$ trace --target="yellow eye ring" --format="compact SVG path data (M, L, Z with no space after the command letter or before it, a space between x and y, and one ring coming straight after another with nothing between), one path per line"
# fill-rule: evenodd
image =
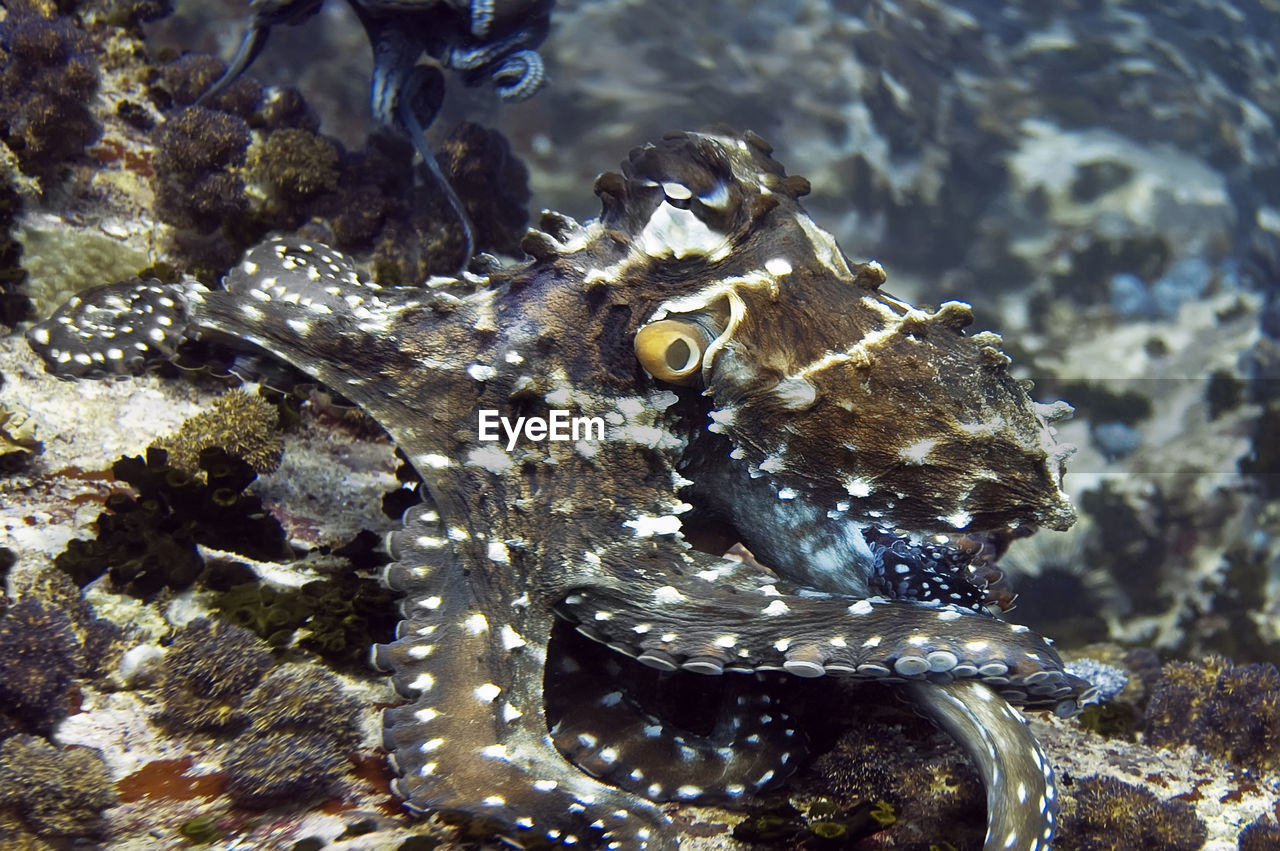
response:
M677 384L690 385L699 383L703 358L712 340L708 332L699 323L670 319L664 319L642 327L636 334L634 348L641 365L650 375L659 380Z

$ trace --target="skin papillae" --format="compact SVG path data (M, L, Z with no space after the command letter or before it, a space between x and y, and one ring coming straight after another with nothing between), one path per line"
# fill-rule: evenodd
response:
M748 686L760 670L893 681L957 737L981 766L992 803L988 848L1047 848L1055 807L1049 764L1012 704L1069 714L1092 695L1087 683L1067 673L1047 639L992 616L962 593L963 573L939 571L940 537L1024 527L1066 528L1075 516L1059 486L1064 455L1040 407L1011 376L994 333L967 333L969 306L953 302L929 312L883 293L879 264L851 262L798 204L809 183L784 171L760 137L676 133L633 151L621 170L596 180L603 214L585 225L552 213L525 237L526 263L427 289L387 289L360 280L350 259L322 245L284 238L255 247L215 292L193 283L124 282L75 298L29 336L54 373L70 377L137 371L170 353L186 334L265 351L356 402L384 427L421 475L427 498L391 537L385 581L404 595L398 639L373 653L408 702L385 713L385 739L408 807L484 820L517 846L559 843L618 848L676 848L678 834L655 801L745 797L784 776L795 742L753 734L776 720L761 704L704 740L678 737L657 723L598 720L630 706L613 690L548 732L544 678L552 629L558 618L603 645L658 670L727 676ZM605 433L550 439L486 440L482 413L552 419L556 410L603 421ZM726 524L754 556L708 554L690 546L682 519L696 516ZM679 758L654 759L665 743Z

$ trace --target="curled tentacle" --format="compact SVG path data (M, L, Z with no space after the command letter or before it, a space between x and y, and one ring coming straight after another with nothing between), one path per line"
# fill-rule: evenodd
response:
M515 102L527 99L537 92L544 82L545 72L542 60L537 51L527 50L520 50L512 53L502 60L491 73L491 77L495 83L495 89L503 100Z
M49 372L64 378L99 378L115 375L139 374L149 366L172 356L188 324L188 305L206 289L196 283L169 285L153 280L135 279L94 288L71 298L46 320L32 327L27 334L29 344L44 360Z
M761 677L693 678L690 674L654 672L564 628L557 631L548 665L547 714L553 723L551 734L559 750L578 767L605 782L654 801L722 800L732 802L775 787L792 774L806 750L807 738L776 699L762 688ZM670 719L672 708L681 710L679 720ZM642 707L639 695L649 697Z

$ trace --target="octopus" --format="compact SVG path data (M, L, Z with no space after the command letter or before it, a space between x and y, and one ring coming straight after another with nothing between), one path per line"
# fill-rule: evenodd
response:
M368 35L374 61L370 91L372 116L377 124L403 133L413 143L429 173L457 217L463 233L466 258L472 256L475 232L461 201L439 167L424 134L441 108L445 90L443 67L460 73L467 86L489 80L502 101L523 101L539 91L545 80L544 64L535 49L546 38L554 0L351 0L351 6ZM325 0L251 0L253 16L225 73L200 97L204 103L230 86L261 54L273 26L300 24L320 11ZM418 64L423 53L431 58L435 64Z
M1014 705L1071 715L1095 695L1089 683L1067 671L1048 639L991 614L982 567L985 544L1009 529L1066 528L1076 515L1060 484L1067 447L1056 442L1050 423L1066 406L1035 404L1012 374L997 334L968 332L972 309L955 300L927 311L885 293L879 263L852 261L798 203L810 184L785 171L759 136L678 133L634 150L620 170L597 178L600 218L584 223L548 211L524 238L525 261L507 264L479 257L465 273L421 287L389 288L362 279L352 259L318 243L279 237L252 248L217 289L136 279L85 292L29 332L29 342L59 377L100 377L139 372L196 337L264 352L338 392L379 422L420 475L425 498L388 539L384 582L403 596L397 639L371 652L406 702L384 712L384 742L397 778L393 788L410 809L478 821L516 847L678 848L680 837L661 802L746 799L786 778L803 750L803 738L752 675L889 681L965 747L987 783L990 849L1044 849L1052 839L1056 804L1051 765ZM640 668L699 682L733 683L713 730L698 736L646 713L624 687ZM556 647L561 633L578 633L610 661L591 671ZM596 689L560 690L558 678L596 674ZM735 546L718 547L698 531L715 527Z

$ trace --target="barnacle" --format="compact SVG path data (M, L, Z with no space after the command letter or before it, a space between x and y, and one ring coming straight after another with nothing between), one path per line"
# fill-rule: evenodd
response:
M73 680L85 670L85 660L81 642L73 629L70 617L62 610L35 599L22 599L0 618L0 736L19 731L46 733L68 713L68 694Z
M1153 688L1147 711L1146 741L1155 747L1189 744L1204 752L1249 768L1270 770L1280 766L1280 671L1272 664L1236 666L1223 657L1210 656L1201 663L1170 663L1164 666L1162 679Z
M1065 819L1062 835L1054 844L1061 851L1126 851L1137 848L1159 848L1168 851L1196 851L1202 847L1207 835L1207 828L1197 816L1191 804L1176 800L1162 801L1147 789L1108 776L1095 776L1082 779L1075 785L1075 811Z
M219 731L237 726L244 722L237 709L243 699L260 681L271 664L271 655L268 647L247 631L225 623L198 619L179 631L165 657L163 674L159 689L162 705L159 720L174 730L195 731Z
M98 88L98 68L90 55L88 38L64 17L50 13L46 15L24 4L11 5L0 36L0 138L15 155L25 173L46 180L55 180L65 164L99 136L101 131L88 107Z
M279 419L277 408L258 396L250 395L240 390L231 390L215 400L211 409L187 419L175 434L157 440L153 445L166 451L171 466L194 475L200 470L199 457L204 450L217 447L244 460L259 474L271 472L278 466L283 450L283 443L276 429Z
M0 743L0 814L11 814L32 832L65 841L69 837L99 835L105 827L100 811L115 803L115 792L105 764L98 751L84 748L59 749L42 738L21 733Z
M203 450L198 457L204 480L169 465L164 449L149 448L146 457L123 458L113 466L113 474L138 490L137 498L122 494L111 495L98 519L98 539L89 541L74 540L54 562L81 586L108 572L119 590L147 599L166 587L178 590L190 587L204 567L195 547L197 543L228 549L253 558L272 559L287 553L283 531L278 522L263 512L259 498L241 492L257 476L247 462L217 447Z

